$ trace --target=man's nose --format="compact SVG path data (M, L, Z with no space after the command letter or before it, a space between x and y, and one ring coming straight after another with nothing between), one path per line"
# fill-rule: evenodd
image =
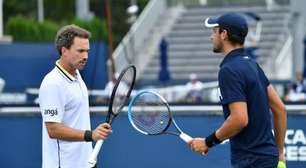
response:
M88 57L88 52L84 52L83 55L83 59L86 59L87 61Z

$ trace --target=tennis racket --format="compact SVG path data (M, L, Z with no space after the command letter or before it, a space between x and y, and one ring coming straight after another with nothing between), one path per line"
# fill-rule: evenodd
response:
M133 65L129 65L129 66L123 69L120 74L113 88L109 104L108 113L107 112L106 122L110 124L111 124L116 116L120 113L127 102L130 96L132 90L134 86L136 77L136 67ZM96 165L97 159L98 154L104 141L102 140L98 140L94 148L92 153L89 158L89 163L92 168Z
M146 135L155 135L168 134L177 136L187 143L194 138L192 138L181 130L176 123L171 113L169 104L167 102L162 96L157 93L153 91L144 90L135 95L130 102L128 108L128 118L132 126L139 132ZM175 125L174 126L174 131L169 130L171 124Z

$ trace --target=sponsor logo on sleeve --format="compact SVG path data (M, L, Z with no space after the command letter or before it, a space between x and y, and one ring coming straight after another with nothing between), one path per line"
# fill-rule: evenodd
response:
M45 109L44 111L44 115L48 115L53 116L58 115L58 113L57 109Z

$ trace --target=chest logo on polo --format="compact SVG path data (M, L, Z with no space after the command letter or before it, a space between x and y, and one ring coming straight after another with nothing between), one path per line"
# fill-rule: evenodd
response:
M58 115L58 113L57 109L48 109L44 110L44 115L48 115L53 116Z
M245 59L251 59L247 56L242 57Z

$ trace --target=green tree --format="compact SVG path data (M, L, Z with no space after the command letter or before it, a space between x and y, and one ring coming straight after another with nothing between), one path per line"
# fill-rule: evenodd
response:
M126 11L130 4L130 0L121 1L123 0L111 0L112 22L112 27L113 39L114 47L116 47L120 42L124 36L129 30L130 26L127 22L128 17L129 17ZM95 13L95 15L102 18L106 18L106 14L105 9L104 0L93 0L91 1L90 2L90 6L91 10ZM148 2L150 0L137 0L137 4L139 7L139 13L137 14L141 14L140 13Z
M75 16L75 0L44 0L44 4L45 16L46 19L58 22L64 22L73 20Z
M72 22L75 24L81 27L86 29L91 32L91 40L94 41L105 41L107 37L106 25L105 21L99 18L93 18L93 19L89 21L79 20L81 19L76 19Z
M32 19L36 18L37 2L37 0L4 0L3 3L3 11L4 23L6 23L10 17L15 17L13 16L21 15L25 17L34 18Z
M39 39L39 31L38 24L32 19L28 19L22 16L17 16L15 17L11 17L6 25L6 33L12 35L15 41L38 41Z
M50 21L46 21L42 23L38 23L38 22L32 19L29 19L19 15L15 17L11 17L8 21L6 25L6 34L8 34L12 35L15 41L53 41L56 34L57 30L59 27L58 25Z
M85 26L89 26L89 30L92 32L94 40L105 39L107 38L106 23L102 20L106 20L104 0L90 0L90 8L97 18L87 23L84 21L79 21L75 20L75 0L44 0L44 12L45 20L49 20L41 24L37 24L37 0L4 0L3 6L4 8L4 16L5 32L14 36L14 40L28 41L41 41L45 40L50 41L56 30L56 29L62 25L69 24L76 22ZM118 44L127 32L130 26L126 21L128 17L126 10L130 4L130 0L111 0L112 20L112 27L114 46ZM137 3L141 11L149 0L138 0ZM25 30L17 27L20 26ZM28 33L30 34L23 34Z

